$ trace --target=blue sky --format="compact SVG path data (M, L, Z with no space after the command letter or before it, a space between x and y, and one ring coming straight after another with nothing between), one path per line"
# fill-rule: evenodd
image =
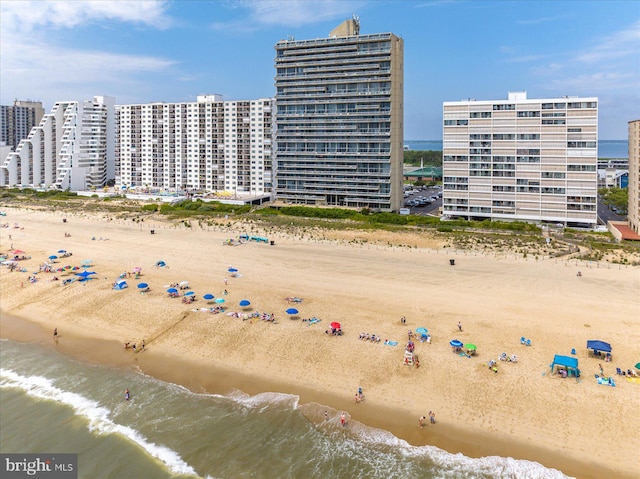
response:
M600 139L627 139L627 121L640 118L640 1L612 1L348 0L127 1L1 1L0 6L0 103L9 105L15 98L43 100L47 112L57 100L89 99L95 95L115 95L117 103L195 101L196 94L219 93L226 99L247 99L274 96L274 44L292 35L298 40L326 37L331 29L355 13L361 19L361 34L392 32L405 40L405 139L441 139L442 102L473 98L480 100L505 99L508 91L527 91L529 99L565 96L598 96L600 101Z

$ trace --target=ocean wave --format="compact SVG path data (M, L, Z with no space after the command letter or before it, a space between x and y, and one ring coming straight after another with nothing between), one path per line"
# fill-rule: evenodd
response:
M172 473L197 476L195 470L181 458L177 452L165 446L156 444L147 440L142 434L130 427L115 423L109 418L111 411L94 401L79 394L57 388L50 379L39 376L23 376L8 369L0 368L0 388L16 388L22 390L32 397L53 401L64 404L72 408L76 414L87 419L89 430L101 434L117 433L133 441L145 450L148 454L162 462Z
M254 409L263 410L274 406L278 406L293 410L298 409L299 396L290 394L270 392L260 393L252 396L239 390L236 390L226 396L225 397L234 401L237 403L249 408Z
M428 465L430 477L446 479L452 478L549 479L569 479L562 472L532 461L515 459L510 457L490 456L478 458L467 457L460 453L454 454L430 445L414 446L385 430L369 426L351 419L347 413L348 425L346 431L345 446L359 452L366 451L363 460L381 473L389 467L388 462L397 462L397 467L403 467L408 464L418 465L419 464ZM315 403L300 405L300 411L327 436L334 436L336 431L345 432L339 424L340 411ZM406 472L411 475L412 470Z

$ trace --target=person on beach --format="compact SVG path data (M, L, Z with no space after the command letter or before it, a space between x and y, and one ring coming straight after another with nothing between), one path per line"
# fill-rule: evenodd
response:
M403 325L406 325L406 318L407 317L403 316L400 321L401 321L402 326Z
M54 330L53 337L55 342L56 340L57 342L58 336L58 332L56 327Z
M225 276L224 281L225 286L228 284L228 280Z
M458 328L461 333L462 331L462 325L460 321L458 323Z
M422 428L424 427L424 422L426 418L425 416L421 416L419 419L419 427Z
M346 416L344 412L341 413L340 422L343 427L345 427L347 423L346 418Z
M360 398L358 394L358 393L355 394L354 403L356 404L360 402Z
M132 346L132 350L135 352L137 352L136 344L134 343Z
M130 393L128 388L126 389L125 390L125 400L129 400L130 398Z
M143 339L142 341L141 350L144 351L145 349L145 340Z
M429 411L429 415L430 421L431 424L435 424L435 413L433 411Z

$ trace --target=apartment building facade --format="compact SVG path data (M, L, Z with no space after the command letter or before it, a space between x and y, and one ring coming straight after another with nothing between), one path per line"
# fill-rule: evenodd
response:
M487 219L561 223L565 225L592 226L597 225L597 180L598 99L594 97L583 98L569 97L550 99L527 99L526 92L509 93L507 100L444 102L443 107L443 215L473 219Z
M122 105L116 107L117 136L116 141L116 184L120 186L157 188L171 190L212 191L227 191L243 196L269 194L272 189L272 168L271 147L272 125L272 99L267 98L238 101L224 101L220 95L201 95L195 102Z
M32 128L39 124L44 114L44 109L41 102L28 100L15 100L13 105L0 105L0 146L6 146L10 147L10 151L15 151L21 140L27 138Z
M629 226L635 233L640 234L640 119L628 122L628 144L629 168L628 197L628 220Z
M385 211L398 211L402 202L403 132L403 75L404 67L403 40L390 33L359 35L359 20L353 19L345 22L332 31L328 38L301 41L283 40L275 45L276 90L274 167L276 180L275 199L286 203L362 208Z
M104 186L108 179L114 177L115 98L106 96L96 96L92 100L59 102L54 105L50 113L44 115L38 125L32 128L26 139L21 140L15 151L9 154L0 166L0 186L55 187L62 189L83 190Z

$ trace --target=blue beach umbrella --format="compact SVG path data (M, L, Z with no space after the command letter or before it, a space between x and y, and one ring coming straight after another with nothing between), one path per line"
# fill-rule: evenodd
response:
M144 289L148 288L148 284L146 283L140 283L137 285L138 289Z
M212 300L214 299L214 295L210 294L205 294L203 297L203 299L208 300Z
M228 272L232 273L236 273L238 270L238 269L231 267L229 267L228 270Z
M185 296L194 296L195 294L196 293L192 291L188 291L190 292L185 293Z
M48 259L53 260L58 259L58 256L54 255L50 255L48 258Z
M216 303L221 304L225 302L225 299L223 298L217 298L213 301Z
M244 299L239 302L239 304L240 306L245 307L249 306L251 304L249 300Z
M60 250L58 250L59 255L60 254L63 254L67 252L66 250L62 249Z
M176 293L179 291L175 288L169 288L168 290L167 288L167 293Z
M82 278L81 281L86 280L87 280L90 275L93 275L97 273L93 272L87 271L86 270L81 273L76 273L76 275L81 277Z
M297 309L294 308L290 308L286 310L286 313L290 315L297 315L299 313Z
M450 341L450 344L452 347L459 348L463 346L463 343L460 341L456 339Z
M416 329L416 333L421 334L427 334L428 332L428 330L426 328L422 327Z

